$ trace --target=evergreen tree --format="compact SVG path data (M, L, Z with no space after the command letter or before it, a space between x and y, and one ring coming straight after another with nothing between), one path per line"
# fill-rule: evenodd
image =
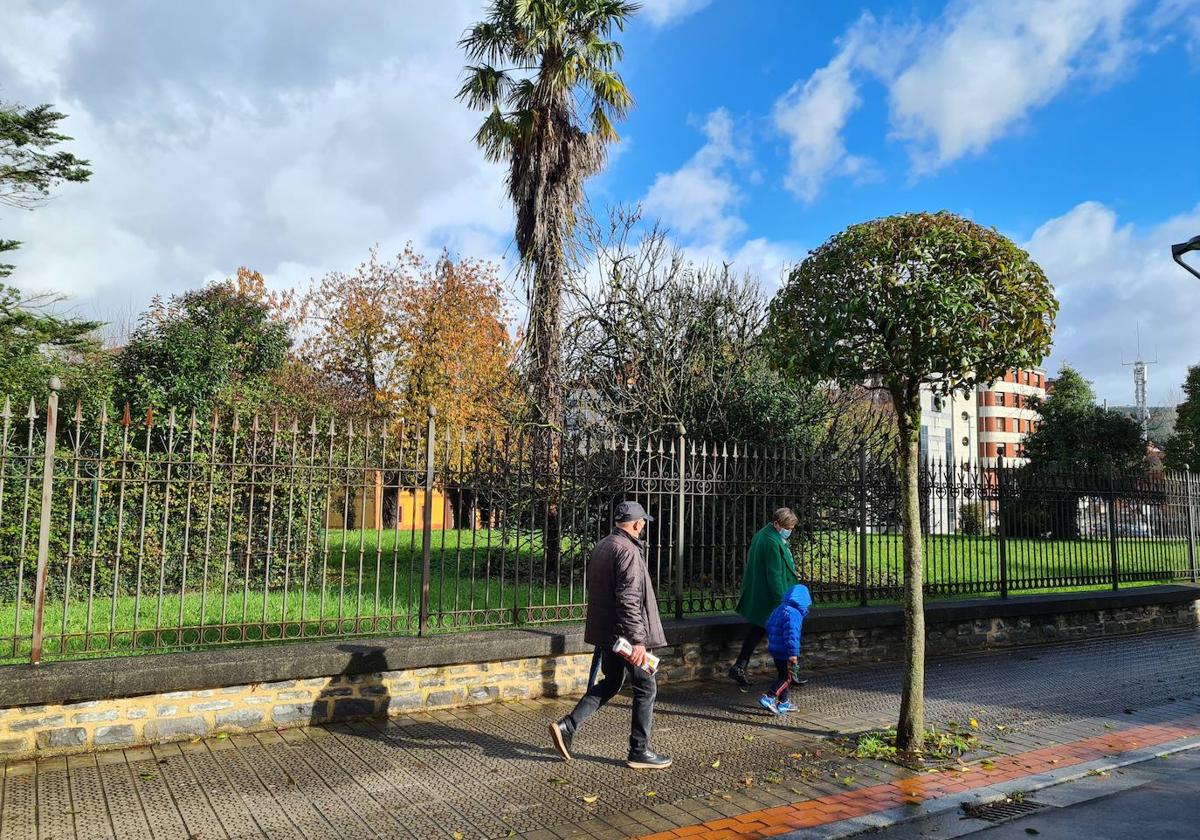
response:
M1167 442L1165 464L1169 470L1200 472L1200 364L1189 368L1187 379L1183 387L1185 398L1176 411L1175 431Z
M89 162L64 151L48 151L53 147L72 138L57 132L58 123L65 118L64 114L53 111L49 105L41 105L31 108L0 103L0 205L30 210L47 198L52 187L63 181L82 182L90 178ZM21 242L0 238L0 253L14 251ZM0 263L0 278L11 275L13 265Z

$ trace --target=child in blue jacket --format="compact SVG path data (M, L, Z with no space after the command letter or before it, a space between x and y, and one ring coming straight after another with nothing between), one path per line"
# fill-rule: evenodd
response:
M768 694L764 694L760 699L760 705L769 712L778 715L793 711L796 707L791 704L789 691L794 679L794 674L798 667L801 648L802 624L813 602L808 587L797 583L786 594L782 603L771 613L766 626L769 643L768 648L776 665L778 677Z

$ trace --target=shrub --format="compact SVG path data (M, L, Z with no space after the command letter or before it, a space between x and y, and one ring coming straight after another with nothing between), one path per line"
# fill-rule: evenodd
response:
M969 536L983 536L985 529L985 522L983 502L975 501L962 504L959 514L959 530L961 534Z

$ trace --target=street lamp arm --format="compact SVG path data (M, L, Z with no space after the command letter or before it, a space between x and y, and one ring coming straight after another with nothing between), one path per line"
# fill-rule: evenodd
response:
M1183 243L1175 244L1171 245L1171 251L1173 260L1198 279L1200 279L1200 271L1185 262L1182 258L1183 254L1193 251L1200 251L1200 234Z

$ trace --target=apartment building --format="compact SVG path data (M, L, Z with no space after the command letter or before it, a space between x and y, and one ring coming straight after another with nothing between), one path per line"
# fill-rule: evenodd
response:
M977 398L970 392L965 394L958 392L947 395L936 394L931 388L923 388L921 396L922 422L920 433L920 450L924 458L937 462L956 464L975 461L978 456Z
M1024 463L1024 439L1036 429L1040 416L1029 406L1032 396L1043 400L1047 394L1047 377L1042 369L1008 371L1001 380L978 388L978 458L985 463L993 463L1002 454L1007 462Z
M920 433L920 446L923 457L939 463L976 463L993 464L1002 453L1008 462L1022 463L1024 458L1024 438L1036 428L1039 416L1030 406L1030 397L1046 398L1047 380L1045 372L1039 369L1009 371L993 384L981 384L968 394L956 393L944 396L927 387L921 391L922 425Z

